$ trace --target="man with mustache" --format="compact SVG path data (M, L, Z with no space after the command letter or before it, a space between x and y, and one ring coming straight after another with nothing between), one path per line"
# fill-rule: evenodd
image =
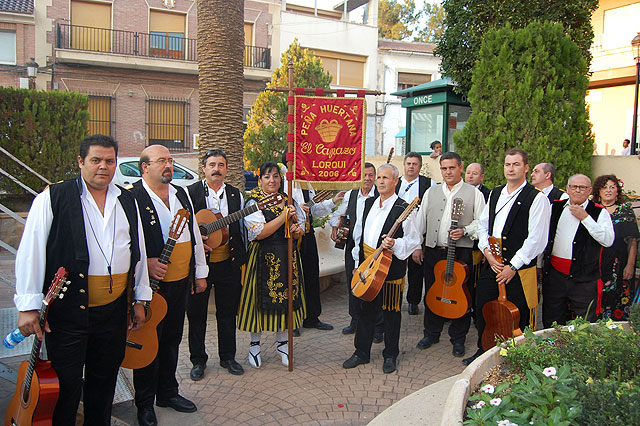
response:
M152 363L146 367L134 371L135 403L138 409L137 417L140 426L157 425L157 420L153 407L154 399L158 407L170 407L179 412L197 412L195 404L178 394L178 383L175 377L178 357L178 348L182 338L187 296L190 292L201 293L207 288L206 279L208 272L201 235L194 217L194 210L188 195L183 188L170 184L173 174L173 159L168 149L161 145L151 145L142 151L139 162L142 179L133 185L132 192L137 201L144 231L148 259L149 277L160 280L158 291L166 300L168 308L165 318L160 322L157 329L159 341L158 354ZM168 237L170 225L178 209L186 209L190 214L188 224L178 239L172 252L168 266L157 261Z
M208 252L209 272L207 279L207 287L204 292L191 294L188 298L187 314L189 322L189 342L190 358L193 365L190 376L193 381L202 380L208 357L205 347L205 339L209 296L212 288L214 289L220 366L227 369L231 374L240 375L244 373L242 366L235 360L236 348L236 317L242 285L241 280L241 267L246 261L246 251L243 239L244 221L240 220L228 225L229 241L219 247L212 248L207 245L207 237L203 236L205 250ZM243 197L238 189L224 181L228 170L226 153L222 150L214 149L206 152L201 165L205 178L189 186L188 190L196 212L205 209L220 213L224 217L242 209L244 205Z

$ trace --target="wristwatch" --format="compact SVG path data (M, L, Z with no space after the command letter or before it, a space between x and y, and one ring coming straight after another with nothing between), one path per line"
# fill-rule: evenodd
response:
M145 310L149 307L150 301L136 300L135 299L134 304L138 304L142 305L145 309Z
M514 265L510 263L509 266L513 271L517 272L518 270Z

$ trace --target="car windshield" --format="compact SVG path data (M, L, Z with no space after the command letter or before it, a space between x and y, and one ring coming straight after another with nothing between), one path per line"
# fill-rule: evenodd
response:
M138 167L138 161L131 161L122 163L118 166L123 176L130 177L141 177ZM174 168L173 179L182 179L189 180L194 179L194 175L182 167L174 163Z

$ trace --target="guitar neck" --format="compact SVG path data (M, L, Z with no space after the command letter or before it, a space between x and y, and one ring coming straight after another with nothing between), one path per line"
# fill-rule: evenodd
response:
M24 384L25 392L29 391L31 386L33 375L35 369L35 365L39 357L42 341L35 336L34 335L34 339L27 369L25 377ZM43 329L46 320L46 316L48 311L48 303L44 300L41 307L39 322L41 329Z
M158 262L167 265L169 262L170 257L176 243L176 239L168 238L165 244L159 257L158 258ZM150 277L150 286L154 292L156 291L158 286L159 280Z
M447 253L447 259L445 275L448 276L452 276L455 258L456 242L452 239L450 235L448 236ZM458 221L452 220L450 230L454 230L458 228Z
M227 216L217 220L205 226L208 234L216 231L230 224L240 220L244 217L256 212L260 209L259 205L257 203L243 209L230 214Z

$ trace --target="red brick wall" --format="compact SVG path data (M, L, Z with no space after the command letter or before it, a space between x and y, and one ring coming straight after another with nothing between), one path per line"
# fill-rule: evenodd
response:
M18 24L14 23L0 22L0 30L8 30L16 33L16 67L9 65L2 65L2 70L0 70L0 85L2 86L19 88L19 77L27 77L27 72L21 68L35 56L35 26L28 24ZM43 66L47 64L39 64Z

